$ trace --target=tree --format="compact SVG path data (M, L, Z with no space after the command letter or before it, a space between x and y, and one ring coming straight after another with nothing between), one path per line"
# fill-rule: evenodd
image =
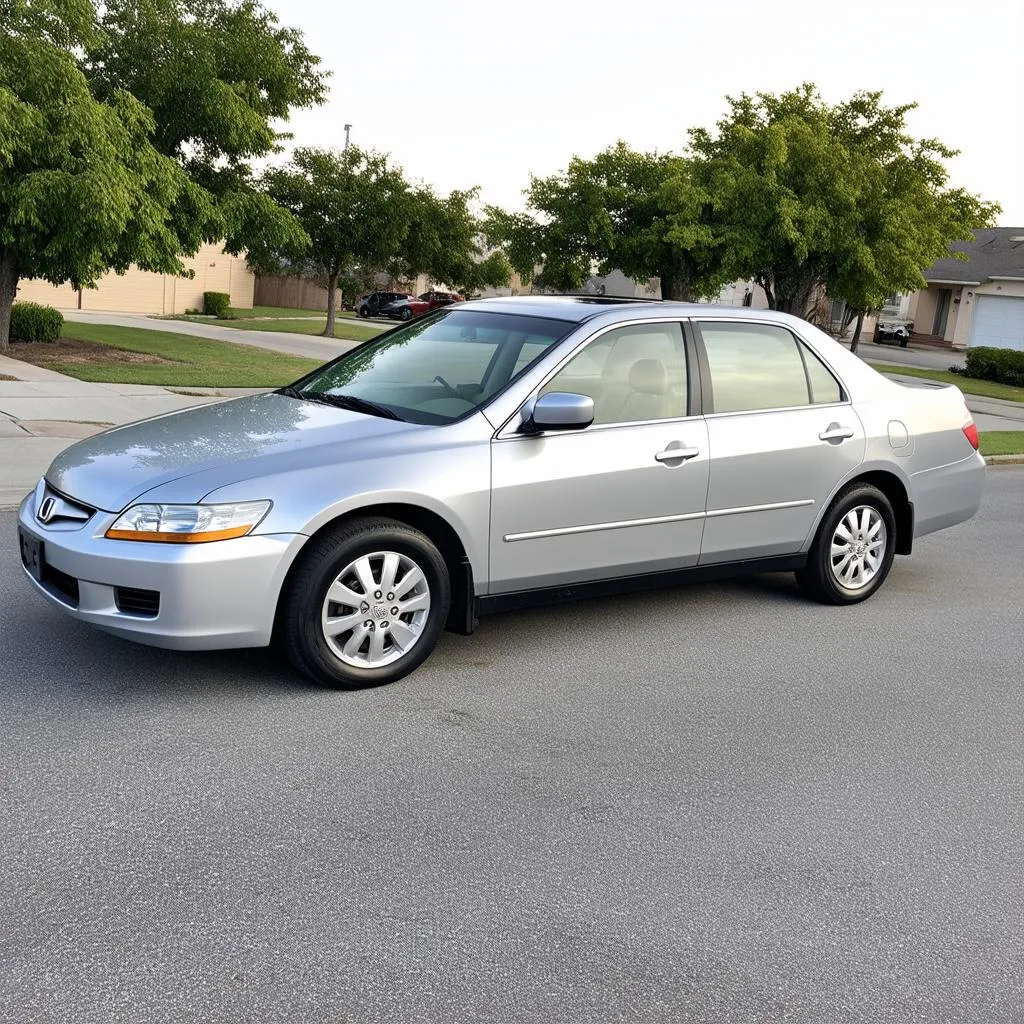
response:
M177 162L159 153L149 141L155 127L151 113L136 98L122 91L111 91L103 102L94 98L74 54L96 40L97 32L92 5L86 0L1 0L0 5L0 351L8 348L11 309L20 279L30 277L87 286L108 269L124 271L133 263L152 271L183 273L180 254L195 252L203 241L216 237L217 222L207 192L193 183Z
M100 28L86 52L85 69L95 94L101 99L122 90L132 93L152 111L155 123L153 143L159 152L180 162L194 182L214 195L226 249L236 255L252 245L296 245L304 241L294 222L255 187L250 161L279 151L281 141L290 137L275 126L293 110L324 102L328 73L319 70L320 58L308 50L298 29L280 26L275 15L253 0L104 0Z
M272 124L294 107L322 101L325 78L295 30L284 29L253 0L0 0L0 349L8 344L10 309L19 278L34 277L88 287L106 270L125 271L131 264L158 272L183 274L181 256L194 254L202 243L223 239L228 250L236 254L251 246L300 246L306 239L296 220L254 188L249 160L275 150L281 137Z
M508 283L511 269L503 251L486 252L482 244L483 226L471 208L480 193L478 188L453 192L445 197L437 197L430 188L421 188L416 191L413 219L399 266L394 268L394 275L410 277L423 272L436 281L443 281L469 296L486 287L499 287Z
M912 105L885 107L878 92L861 92L834 107L825 103L811 83L788 92L729 98L729 112L713 133L701 128L690 131L690 144L695 170L714 199L716 231L728 253L726 259L738 276L751 278L764 288L770 307L803 316L821 288L861 313L880 305L887 293L925 286L921 270L947 254L950 241L969 237L971 228L987 223L998 208L960 190L946 188L948 175L943 161L955 154L936 140L914 140L904 124Z
M250 262L266 271L282 270L320 277L328 289L326 337L335 336L335 293L340 275L358 268L383 268L396 265L402 258L403 248L416 211L417 200L401 169L389 164L387 156L365 152L354 146L343 152L314 148L297 148L289 165L265 171L261 183L266 195L294 216L310 239L308 244L262 243L249 249Z
M596 267L604 274L615 268L636 279L658 278L665 298L690 300L716 291L730 278L712 224L712 198L689 161L677 155L636 152L621 141L592 159L574 158L566 171L546 178L532 178L526 194L530 214L510 214L492 207L488 212L487 238L502 246L514 268L525 279L560 290L580 288Z

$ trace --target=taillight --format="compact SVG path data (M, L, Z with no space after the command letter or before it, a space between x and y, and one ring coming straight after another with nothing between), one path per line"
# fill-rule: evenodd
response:
M975 450L979 450L979 436L977 427L972 420L962 428L965 436L971 445Z

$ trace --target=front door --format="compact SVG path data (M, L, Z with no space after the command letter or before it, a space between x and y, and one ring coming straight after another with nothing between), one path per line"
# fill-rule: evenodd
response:
M492 442L492 511L490 545L491 594L693 566L698 561L708 480L707 428L702 417L686 417L687 377L682 331L678 322L648 323L617 327L596 336L542 387L539 393L564 392L590 395L595 403L595 424L582 431L502 436Z
M783 326L749 322L700 321L697 341L705 349L710 378L703 388L711 465L701 564L792 554L800 552L823 506L840 482L862 462L866 445L863 427L835 377L812 351Z

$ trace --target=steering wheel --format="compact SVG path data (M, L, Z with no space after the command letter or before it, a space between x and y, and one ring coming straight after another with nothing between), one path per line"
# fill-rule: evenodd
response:
M445 378L440 375L436 375L433 381L439 383L446 388L449 394L453 397L461 398L462 397L458 390L449 383Z

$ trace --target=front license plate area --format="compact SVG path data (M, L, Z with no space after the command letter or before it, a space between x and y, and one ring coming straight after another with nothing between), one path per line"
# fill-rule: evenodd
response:
M19 529L19 536L22 562L29 574L37 581L42 582L44 561L44 546L42 541L32 536L22 529Z

